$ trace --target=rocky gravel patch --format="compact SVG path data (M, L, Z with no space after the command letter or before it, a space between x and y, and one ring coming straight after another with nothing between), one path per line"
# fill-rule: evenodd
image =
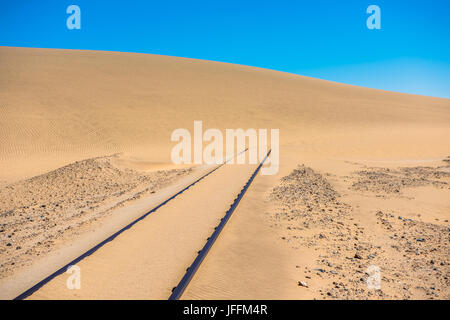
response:
M355 181L351 187L354 191L371 192L381 194L400 194L404 188L432 185L439 188L450 188L448 180L450 177L450 172L442 170L450 166L446 167L407 167L396 169L382 168L378 167L362 170L355 172Z

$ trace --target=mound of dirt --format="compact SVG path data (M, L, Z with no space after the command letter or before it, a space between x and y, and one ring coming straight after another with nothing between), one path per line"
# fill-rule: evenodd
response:
M282 178L280 185L274 188L272 194L272 198L280 201L285 204L301 204L311 209L330 204L336 202L336 198L340 196L322 175L315 172L310 168L301 165L287 176Z

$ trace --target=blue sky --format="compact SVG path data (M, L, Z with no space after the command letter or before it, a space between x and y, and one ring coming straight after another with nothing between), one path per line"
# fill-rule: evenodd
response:
M146 1L129 0L125 1L83 0L1 0L0 5L0 46L11 46L104 50L148 53L177 56L235 63L273 69L335 81L389 90L450 98L450 0L369 0L307 0L286 1L204 0L178 1L174 0ZM81 9L81 30L68 30L66 26L66 7L76 3ZM367 15L366 10L373 3L381 8L381 30L369 30L366 26Z

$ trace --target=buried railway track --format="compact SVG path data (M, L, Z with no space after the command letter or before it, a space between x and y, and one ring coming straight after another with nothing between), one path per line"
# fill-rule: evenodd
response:
M137 223L167 204L174 199L210 175L229 162L231 158L230 158L221 163L200 176L186 186L183 187L175 193L144 214L140 216L105 239L65 265L49 275L42 280L33 285L23 292L16 296L13 300L20 300L25 299L33 294L55 278L66 272L70 266L74 265L91 255L108 243L112 242L117 237L125 231L131 228ZM270 152L269 152L253 174L251 178L244 187L243 191L246 190L253 179L266 159ZM241 191L238 196L239 199L242 198L243 192ZM238 154L246 152L249 149L245 149ZM235 202L234 208L239 201ZM222 223L215 229L217 230ZM234 155L233 158L237 155Z

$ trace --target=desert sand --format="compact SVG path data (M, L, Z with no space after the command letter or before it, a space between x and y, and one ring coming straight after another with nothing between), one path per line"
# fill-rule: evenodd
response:
M84 248L138 216L209 168L176 167L170 162L171 132L179 127L192 130L193 120L202 120L205 128L280 128L280 169L277 175L257 177L181 298L346 299L404 299L427 298L448 299L449 253L450 184L448 158L450 147L450 100L389 92L335 83L276 71L223 63L144 54L0 47L0 292L3 298L11 298L28 284L66 263ZM79 291L67 290L63 274L39 290L30 298L164 298L181 277L219 218L229 206L251 172L251 166L228 166L222 168L163 210L150 216L80 263L85 286ZM368 290L366 269L372 265L380 267L381 290ZM178 234L186 250L177 250L178 246L167 241L172 234ZM159 251L175 254L168 260L155 253ZM193 223L184 229L184 218ZM213 205L200 204L215 198Z

